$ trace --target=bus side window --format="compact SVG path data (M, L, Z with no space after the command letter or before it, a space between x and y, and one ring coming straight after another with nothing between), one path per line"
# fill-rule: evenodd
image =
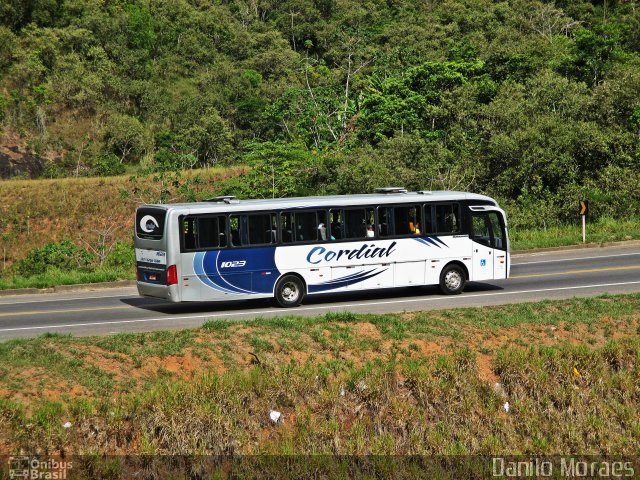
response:
M493 247L500 249L505 249L505 244L506 246L504 231L502 224L497 212L489 212L488 215L489 221L491 225L492 231Z
M491 237L489 227L489 223L487 215L484 213L472 213L472 239L477 242L487 246L491 246Z
M222 248L227 246L226 229L226 217L222 216L216 218L218 218L218 233L219 231L218 238L219 236L218 246Z
M196 247L196 231L195 233L196 225L196 220L192 217L190 218L188 217L183 219L183 224L184 246L185 250L194 250Z
M344 210L344 220L345 232L344 239L352 239L365 238L367 235L367 220L368 216L367 214L369 209L352 209Z
M407 206L399 206L393 208L394 228L394 234L398 236L409 235L416 235L421 233L421 210L419 206L413 205L409 205Z
M422 234L429 234L434 233L432 217L432 206L429 204L425 204L424 207L423 224L421 230Z
M288 212L283 212L280 216L280 224L282 243L289 243L293 242L293 232L292 228L293 220L293 214Z
M263 214L257 214L247 215L246 223L248 231L248 244L253 245L257 245L275 243L275 239L274 226L272 226L274 219L272 219L272 214L265 213Z
M460 233L459 217L459 209L457 204L445 204L443 205L436 205L436 215L437 233Z
M343 234L344 230L342 212L341 210L330 210L330 216L331 222L330 226L331 228L330 232L332 240L339 240L343 238Z
M217 222L215 217L200 217L198 220L198 249L204 249L213 248L218 246L218 240Z
M296 241L301 242L317 241L318 237L318 219L315 211L304 211L295 213L296 225Z
M327 235L327 211L319 210L316 215L318 224L317 229L317 237L319 241L324 241L328 240Z
M233 215L229 217L229 221L231 240L231 246L241 246L240 237L240 220L238 216Z
M282 239L282 243L307 242L315 242L319 240L326 240L327 231L326 222L326 211L306 211L284 212L280 216L280 224Z
M385 237L389 236L390 232L390 220L391 214L390 216L391 209L384 207L380 207L378 211L379 221L379 234L381 237Z

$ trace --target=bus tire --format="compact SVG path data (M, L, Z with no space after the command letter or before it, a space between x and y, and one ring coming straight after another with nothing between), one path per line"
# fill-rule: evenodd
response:
M285 308L297 306L301 304L305 294L304 283L297 275L286 275L280 279L275 288L275 299L278 305Z
M464 270L460 265L454 264L449 264L441 271L439 287L442 293L447 295L460 294L464 288L466 280L466 276Z

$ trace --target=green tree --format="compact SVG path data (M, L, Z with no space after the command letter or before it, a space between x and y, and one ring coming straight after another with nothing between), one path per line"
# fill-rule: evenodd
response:
M308 150L303 144L297 143L271 142L258 142L248 145L242 161L251 169L246 174L239 178L233 179L222 185L223 193L235 195L244 198L277 198L298 195L302 196L314 193L312 188L319 183L318 178L320 172L319 157L313 152Z
M136 118L128 115L120 114L114 114L109 117L106 125L104 138L107 146L111 152L118 156L120 163L131 162L139 159L146 149L147 145L146 133L143 124Z
M434 139L445 135L449 122L449 113L444 102L447 93L475 78L481 77L482 63L452 62L430 62L417 67L412 68L402 75L384 79L372 79L370 87L364 96L358 124L360 137L375 144L384 138L392 136L396 133L417 132Z
M232 143L233 139L230 131L225 121L223 120L215 109L209 108L202 116L180 135L181 141L192 149L192 153L198 160L200 165L205 166L210 166L229 161L232 153Z

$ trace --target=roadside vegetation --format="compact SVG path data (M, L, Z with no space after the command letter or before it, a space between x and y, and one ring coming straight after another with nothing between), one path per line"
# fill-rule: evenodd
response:
M563 453L635 455L640 447L639 399L637 389L640 379L640 294L500 306L382 315L334 313L312 318L289 316L234 322L214 319L197 329L81 338L57 335L0 343L0 453L16 452L130 454L234 455L249 454L382 454L386 455L427 454L559 454ZM271 410L282 413L277 424L268 419Z
M204 169L183 173L170 170L162 172L117 177L41 180L10 180L0 182L0 226L5 225L4 233L0 237L0 290L20 288L46 288L60 285L104 282L118 280L131 280L135 278L135 258L133 250L133 220L135 207L143 202L158 202L162 200L185 201L201 200L220 193L236 191L232 185L242 182L248 171L246 167ZM513 250L574 245L581 242L581 231L577 217L573 225L527 228L517 224L510 226L510 237ZM604 216L587 224L587 242L597 244L623 240L640 239L640 219L632 218L617 220ZM506 206L508 216L510 206Z

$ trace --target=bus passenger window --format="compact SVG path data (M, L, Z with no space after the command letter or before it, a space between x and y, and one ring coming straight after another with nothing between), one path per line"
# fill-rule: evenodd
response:
M326 241L328 239L327 236L328 229L327 228L327 215L326 211L318 211L317 214L318 228L317 226L318 234L318 240L322 241Z
M218 246L222 248L227 246L226 227L226 217L220 216L221 217L217 217L218 221L218 234L219 242Z
M326 214L322 212L321 220L315 211L303 211L299 212L283 212L280 217L281 221L282 243L305 242L313 242L317 241L321 234L320 223L325 224L325 237L326 235Z
M276 239L275 220L275 214L264 213L266 214L253 214L247 216L248 240L248 245L258 245L275 243Z
M341 210L330 210L329 214L331 219L330 228L331 240L339 240L343 238L343 218Z
M373 215L373 209L368 208L366 209L349 209L344 211L344 222L345 232L344 239L350 239L367 238L367 227L371 222Z
M423 222L420 230L422 234L427 234L434 233L432 218L432 209L430 204L424 205L424 209Z
M436 205L436 215L437 233L460 233L459 216L458 204L446 204L444 205Z
M315 210L310 212L299 212L295 214L296 224L296 241L301 242L316 241L318 238L318 228L317 230L318 222Z
M194 218L185 218L182 223L183 223L184 246L185 250L192 250L196 249L196 231L195 233L196 226L196 222Z
M229 216L229 227L231 238L231 246L241 246L240 233L240 218L237 216Z
M184 219L182 223L183 247L186 251L203 250L215 248L226 247L226 218L221 216L192 216Z
M374 210L373 208L370 208L366 209L366 219L365 217L367 227L366 236L369 238L374 238L375 236L375 219Z
M283 243L292 243L294 236L294 232L292 228L293 222L293 213L281 213L280 218L281 237Z
M396 236L419 235L421 232L422 215L420 206L416 205L407 205L409 206L385 207L379 209L380 233L381 236Z

